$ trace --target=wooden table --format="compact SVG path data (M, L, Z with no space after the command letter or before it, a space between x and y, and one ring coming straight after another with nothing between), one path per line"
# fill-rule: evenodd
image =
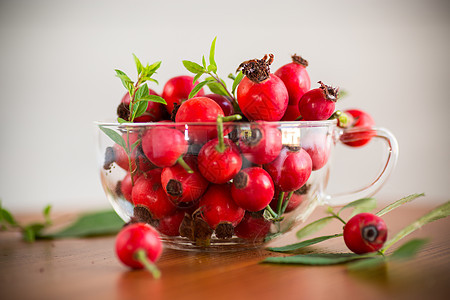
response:
M275 254L262 250L216 254L188 252L166 249L158 264L163 276L155 281L147 271L132 271L121 265L114 255L114 237L41 241L31 244L23 243L17 233L0 233L0 299L78 299L221 299L448 299L450 294L450 243L449 234L450 217L427 225L409 237L429 237L430 241L415 259L404 262L393 262L370 272L349 272L344 265L330 266L308 266L259 264L263 258ZM430 209L405 206L390 213L384 217L392 234ZM342 239L333 239L318 245L314 249L322 251L346 251ZM320 231L320 235L339 232L341 225L337 222ZM296 242L293 235L278 243ZM311 220L323 214L317 211Z

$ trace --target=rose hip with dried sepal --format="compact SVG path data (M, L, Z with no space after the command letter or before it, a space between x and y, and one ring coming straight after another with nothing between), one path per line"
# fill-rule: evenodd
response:
M346 246L353 252L357 254L361 254L373 252L380 250L384 244L387 238L387 227L383 219L371 213L360 213L351 218L344 227L343 235Z
M231 189L232 198L237 205L248 211L253 212L259 211L265 208L271 201L274 195L274 184L269 174L263 169L259 167L252 167L241 170L233 179L233 183Z
M271 53L268 58L266 54L261 60L254 59L241 63L238 69L242 69L242 72L245 76L237 87L237 98L239 106L243 114L251 121L255 120L274 121L280 121L286 110L289 100L289 96L286 87L281 79L275 75L270 73L270 65L273 61L273 56Z
M140 116L134 119L134 122L154 122L159 121L163 119L165 115L165 108L163 104L156 102L148 101L148 105L146 111ZM130 94L127 92L122 98L121 102L117 109L117 116L128 121L130 112L129 110L130 98ZM149 95L160 95L153 90L149 88Z
M172 78L167 81L163 88L162 96L165 100L167 104L166 108L169 114L171 114L174 108L174 104L180 105L187 100L190 93L194 87L198 82L193 83L194 77L185 75L183 76L177 76ZM202 88L197 94L197 96L201 96L205 94Z
M338 99L339 89L328 86L319 81L320 87L309 91L302 96L298 103L299 112L303 120L310 121L323 120L327 120L333 113L335 109L335 103Z
M135 223L126 226L119 232L116 238L115 245L116 254L120 261L127 266L134 269L141 269L145 267L153 276L155 278L160 278L160 272L154 264L161 256L163 248L158 232L154 228L147 224L143 223Z
M280 78L286 86L289 96L289 105L297 106L300 99L304 94L310 90L311 84L309 75L306 69L308 65L308 61L299 56L295 54L292 57L292 62L285 65L279 68L274 74Z
M264 165L264 169L271 175L275 186L279 187L281 191L286 192L297 190L306 183L310 176L312 171L312 162L308 153L300 147L290 147L286 146L281 151L278 157L271 163Z
M255 241L253 242L263 241L269 232L271 226L271 222L265 219L264 218L261 213L257 212L257 213L246 212L244 217L240 223L234 228L234 233L240 238L248 240Z
M265 164L274 160L279 154L283 146L282 143L282 137L281 132L276 125L269 122L263 122L259 121L252 124L249 132L241 132L241 135L239 139L239 147L244 157L251 162L258 164Z

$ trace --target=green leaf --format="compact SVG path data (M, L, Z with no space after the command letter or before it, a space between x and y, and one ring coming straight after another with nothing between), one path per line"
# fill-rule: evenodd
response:
M140 139L136 140L132 145L131 148L131 152L133 152L136 147L140 144L141 140L142 139Z
M377 216L382 216L387 213L396 208L404 204L412 201L419 197L426 195L423 193L419 194L413 194L403 198L387 206L381 210L376 213Z
M339 210L339 212L348 208L354 208L354 209L350 217L351 217L357 214L365 212L369 212L373 210L376 206L376 200L373 198L364 198L357 200L350 203L346 205Z
M118 117L117 120L120 124L127 123L128 123L128 121L122 118Z
M136 94L135 99L140 100L141 100L143 96L149 95L149 89L147 84L144 84L140 86L136 92Z
M157 80L150 77L142 77L143 82L148 81L155 82L153 83L159 84L159 82Z
M120 78L123 85L128 91L131 91L133 88L133 84L134 84L132 80L122 71L117 69L115 69L116 73L116 77Z
M261 262L265 263L290 264L315 265L331 265L340 264L355 260L361 258L361 256L353 254L341 253L333 254L329 255L325 254L312 254L300 255L281 257L268 257Z
M151 65L147 65L144 69L142 76L143 77L150 77L159 69L161 65L161 61L157 61L159 62L156 62Z
M423 247L428 241L427 239L413 239L405 243L396 250L389 256L393 259L399 259L403 260L412 258L417 255L417 254Z
M113 130L109 128L103 126L99 126L100 129L109 137L116 143L122 147L128 154L128 152L125 141L120 134Z
M205 56L203 54L202 59L202 64L204 69L206 70L207 67L206 64Z
M147 109L148 105L148 101L138 101L133 107L133 116L132 120L133 120L138 117L145 113Z
M324 227L326 225L332 220L336 217L331 216L327 216L327 217L322 218L315 221L305 226L298 231L297 231L296 235L298 239L301 239L318 231Z
M47 238L57 238L80 237L85 237L105 235L113 235L120 231L124 224L123 220L113 211L103 211L101 212L91 213L80 216L77 221L72 224L66 228L56 233L51 234L44 236Z
M182 61L182 62L186 69L190 72L196 74L200 73L204 73L206 71L203 67L196 63L191 61L185 60Z
M387 261L386 257L380 256L376 257L363 259L353 262L350 262L347 266L348 269L352 271L357 271L367 269L375 268L381 265L386 263Z
M150 101L165 104L167 104L165 100L165 99L160 96L156 95L147 95L145 96L144 96L139 100L144 101Z
M275 252L289 252L293 251L312 245L325 241L329 239L342 236L344 234L337 234L333 235L323 236L307 240L297 243L284 246L280 247L271 247L267 248L267 250Z
M204 86L208 83L208 81L204 81L199 83L192 89L192 90L189 95L188 98L189 99L194 97L203 87Z
M43 210L43 214L46 224L49 225L52 223L50 217L50 212L52 207L51 205L47 205Z
M244 73L243 75L242 71L239 71L239 72L235 78L233 82L232 89L232 94L234 94L236 90L237 87L241 81L244 77Z
M234 75L235 74L229 73L227 77L230 79L232 79L234 81L236 78L236 76Z
M0 211L1 219L7 222L9 225L14 226L18 226L18 224L17 222L11 213L7 210L1 207L0 206Z
M393 238L386 242L384 246L381 250L382 254L383 253L394 244L403 238L410 234L416 230L429 223L439 219L444 218L450 215L450 200L434 209L414 222L404 228Z
M139 75L143 72L144 68L140 61L134 53L133 52L133 57L136 65L137 71Z
M210 72L216 73L217 71L217 66L213 65L209 65L207 68L207 71Z
M228 96L228 94L222 85L217 82L209 81L207 84L209 89L210 89L212 93L219 94L219 95Z
M195 84L204 73L202 72L198 72L200 73L196 74L193 80L193 84L195 85Z
M215 73L217 70L217 66L215 60L215 46L217 37L216 36L212 42L210 49L210 53L209 58L210 66L213 65L215 70L213 72ZM209 67L208 68L209 70Z
M37 239L36 238L41 236L41 232L46 226L45 224L39 223L34 223L24 227L22 230L23 235L23 239L27 242L33 242Z

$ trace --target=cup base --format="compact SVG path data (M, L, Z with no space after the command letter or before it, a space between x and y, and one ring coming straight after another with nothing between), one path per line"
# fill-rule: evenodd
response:
M177 237L163 236L162 234L161 238L166 248L177 250L197 252L205 252L218 253L231 252L261 249L264 244L264 240L256 241L248 241L240 238L234 237L226 240L222 239L211 238L210 245L206 246L198 246L193 242L186 238L181 237Z

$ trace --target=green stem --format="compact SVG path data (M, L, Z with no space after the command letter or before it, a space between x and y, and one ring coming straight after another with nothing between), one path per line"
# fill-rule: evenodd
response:
M236 99L228 90L226 87L217 75L217 74L211 72L207 72L208 76L209 75L217 81L223 88L230 98L231 100L231 102L235 111L236 112L237 112L241 111ZM217 76L214 76L215 75Z
M294 192L295 191L290 191L292 192L289 192L287 197L283 204L281 211L281 214L285 214L283 213L285 212L291 198Z
M334 217L341 221L345 226L346 224L346 222L337 214L332 211L330 211L330 214Z
M191 174L195 172L190 168L190 167L184 160L182 156L181 156L177 159L177 163L181 165L187 172Z
M216 147L216 149L219 153L223 153L225 151L225 147L223 133L223 118L222 116L218 116L217 119L217 127L218 143Z
M270 206L269 204L266 208L272 216L272 217L277 218L278 218L278 216L273 210Z
M161 273L160 271L156 266L156 265L148 260L146 251L143 249L138 249L136 253L135 254L136 259L152 274L155 279L157 279L161 277Z
M278 196L277 211L278 216L281 216L282 212L282 206L284 198L285 191L284 193L284 191L280 191Z

